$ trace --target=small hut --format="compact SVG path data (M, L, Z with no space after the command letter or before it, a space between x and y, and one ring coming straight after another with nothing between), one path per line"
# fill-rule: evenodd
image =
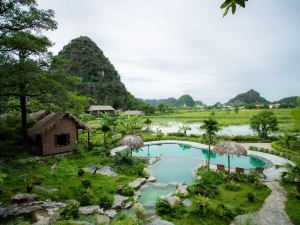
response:
M78 129L85 130L89 132L89 128L85 124L69 113L65 112L56 113L52 112L46 116L36 122L32 127L28 129L28 133L29 137L33 139L34 144L39 147L40 156L50 155L62 153L71 152L74 146L78 140Z
M114 113L115 111L115 110L112 106L108 105L91 105L88 110L91 114L104 113Z
M129 110L122 113L125 115L130 116L144 116L144 112L137 110Z
M228 171L230 174L230 155L247 155L247 150L240 144L233 142L219 142L212 150L212 152L216 153L221 155L226 154L228 155Z

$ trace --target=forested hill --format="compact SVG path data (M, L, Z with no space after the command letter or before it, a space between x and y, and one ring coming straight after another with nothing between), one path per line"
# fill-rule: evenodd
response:
M121 108L125 109L132 108L136 108L137 100L127 91L125 85L120 81L120 76L112 64L99 47L88 37L82 36L71 40L58 54L59 56L68 61L68 65L66 67L69 73L82 77L82 81L79 92L82 94L95 98L98 104L107 104L112 105L116 108Z
M252 89L249 90L249 91L245 93L239 94L234 98L230 100L229 101L227 104L262 104L269 103L266 99L260 96L260 93L259 93Z
M172 97L165 99L148 99L142 100L152 106L157 106L160 104L165 104L171 107L178 107L187 106L191 107L197 105L202 105L204 104L200 101L194 101L194 99L189 95L183 95L177 99Z

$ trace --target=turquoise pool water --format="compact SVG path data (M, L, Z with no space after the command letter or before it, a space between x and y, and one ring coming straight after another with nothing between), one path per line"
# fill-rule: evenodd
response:
M134 156L152 157L159 156L161 157L161 160L149 167L153 175L157 178L158 182L162 183L167 184L174 182L184 182L190 184L193 182L194 178L193 170L203 161L207 160L208 156L208 151L204 149L199 149L188 145L178 144L163 144L159 145L153 145L145 146L140 149L134 153ZM239 167L247 169L252 168L263 166L266 164L263 161L257 158L249 156L244 156L230 155L230 167L232 168ZM223 164L226 168L228 165L228 160L227 155L218 155L211 152L211 164Z

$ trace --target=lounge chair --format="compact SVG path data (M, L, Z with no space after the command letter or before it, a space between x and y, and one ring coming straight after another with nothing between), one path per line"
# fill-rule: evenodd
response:
M240 174L244 174L244 168L242 168L236 167L236 173Z
M217 164L217 171L220 172L224 172L225 170L225 166L221 164Z
M263 176L264 178L265 179L266 179L266 175L263 173L264 169L264 167L256 167L255 170L257 172Z

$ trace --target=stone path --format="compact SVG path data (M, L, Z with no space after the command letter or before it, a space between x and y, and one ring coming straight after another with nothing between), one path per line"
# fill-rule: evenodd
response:
M259 225L293 225L284 210L286 200L286 193L284 189L277 183L279 182L267 182L265 183L272 191L272 192L267 198L264 203L262 208L257 212L249 215L243 215L236 217L234 222L230 224L233 225L239 224L236 222L238 221L252 220L252 224Z

